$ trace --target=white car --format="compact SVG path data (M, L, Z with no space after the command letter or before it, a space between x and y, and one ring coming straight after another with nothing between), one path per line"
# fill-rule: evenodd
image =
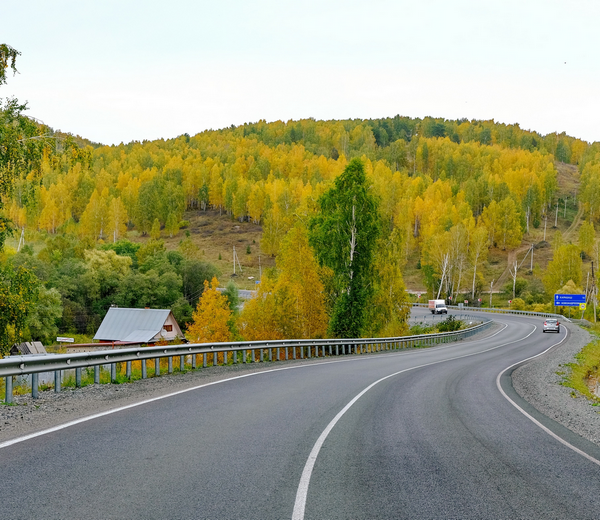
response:
M560 332L560 325L557 319L555 318L548 318L544 321L543 330L544 333L548 331L554 331L558 333Z

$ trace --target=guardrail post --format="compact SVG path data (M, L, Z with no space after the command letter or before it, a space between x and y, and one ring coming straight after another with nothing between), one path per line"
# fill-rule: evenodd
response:
M55 374L55 382L54 389L55 393L59 393L61 390L61 372L60 370L56 370L54 376Z
M32 376L32 398L36 400L39 396L39 374L37 373L33 373Z
M154 359L155 371L155 375L156 377L160 376L160 357L159 359L158 357Z
M75 369L75 384L77 388L80 388L81 386L81 367L80 369L79 367Z
M203 368L206 368L207 366L207 353L203 353L202 355L203 359Z
M5 404L11 404L13 401L13 376L6 376L5 379Z
M279 361L280 359L280 350L279 346L276 350L276 361Z
M268 349L269 353L269 362L272 362L273 360L273 349L271 348Z
M197 367L197 354L192 354L191 359L191 366L192 370L195 370Z
M217 366L218 364L218 357L217 352L213 352L213 366Z
M99 365L95 365L94 368L94 384L100 384L100 367Z
M180 355L180 372L184 372L185 370L185 357L184 355Z
M142 362L141 363L142 379L146 379L147 377L147 361L148 360L144 359L140 361Z
M307 358L311 358L311 352L312 348L309 344L307 351Z
M126 376L128 380L130 380L132 376L132 363L131 361L127 361L126 364Z
M239 351L235 350L233 351L232 352L232 360L233 364L237 364L238 352Z
M293 358L294 360L298 357L295 356L297 356L297 352L296 351L297 347L295 345L294 347L292 347Z
M114 383L116 382L117 376L116 363L111 363L111 382Z
M331 344L327 347L329 347L329 356L332 356L332 346Z
M285 360L288 360L289 358L288 352L288 348L286 345L285 350Z
M173 373L173 358L174 357L170 356L168 358L168 373L171 374Z

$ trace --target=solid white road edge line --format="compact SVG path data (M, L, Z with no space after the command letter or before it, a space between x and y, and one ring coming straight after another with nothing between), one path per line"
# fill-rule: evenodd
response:
M504 398L526 417L549 435L565 446L587 459L595 464L600 466L600 461L598 460L574 446L559 436L541 423L523 409L505 393L501 386L500 380L503 374L514 367L543 355L566 340L568 336L565 332L564 338L544 351L534 356L525 359L510 366L505 369L497 376L496 381L497 387Z
M206 387L256 375L285 370L297 369L333 363L361 361L374 358L360 358L342 359L304 365L298 365L264 370L211 382L148 399L95 414L84 417L46 429L9 440L0 443L0 449L4 448L41 436L48 434L82 423L105 416L149 403ZM448 348L454 345L452 344L432 347L423 351L430 351L434 349ZM506 327L487 337L492 337L504 330ZM398 352L385 355L386 356L399 354Z
M528 334L522 338L477 352L443 360L425 364L402 370L384 377L376 381L367 387L352 399L334 418L327 426L315 443L310 453L302 474L298 488L293 512L292 516L292 520L304 520L305 511L308 489L313 469L320 450L329 434L336 424L342 417L356 402L361 397L372 388L383 381L403 373L421 368L477 355L525 340L529 337L537 330L537 326L533 325L533 330ZM509 326L505 324L503 329L494 334L495 335Z

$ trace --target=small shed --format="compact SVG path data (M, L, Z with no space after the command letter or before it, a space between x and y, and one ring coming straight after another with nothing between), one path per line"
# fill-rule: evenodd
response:
M46 350L42 343L38 341L32 342L24 342L20 344L14 344L10 350L10 355L31 355L35 354L39 355L43 355L47 354Z
M116 341L134 343L152 343L160 341L171 341L185 338L171 311L167 309L140 309L111 307L108 311L97 332L93 339L102 342L112 342Z

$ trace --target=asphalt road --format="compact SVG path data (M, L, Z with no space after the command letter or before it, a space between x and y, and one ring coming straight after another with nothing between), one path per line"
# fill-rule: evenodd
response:
M559 519L599 518L600 514L600 466L555 439L512 405L497 388L497 376L507 367L544 350L565 336L541 333L541 319L494 316L501 326L492 337L431 348L351 357L254 374L157 400L0 449L0 469L3 485L0 518L261 519ZM597 446L567 432L567 441L600 460ZM560 431L544 417L545 426Z

